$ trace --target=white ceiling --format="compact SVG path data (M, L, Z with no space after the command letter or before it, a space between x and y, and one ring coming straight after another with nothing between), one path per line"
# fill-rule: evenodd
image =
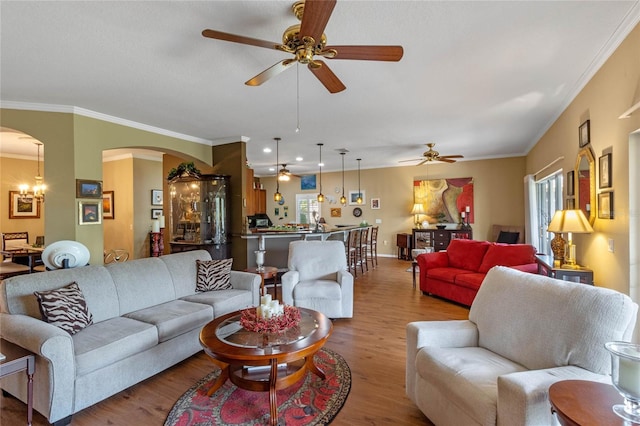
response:
M216 144L242 136L247 137L247 155L257 175L269 175L268 167L275 164L275 136L281 137L280 158L293 173L316 173L319 141L323 143L324 171L340 170L341 164L337 149L347 148L346 169L355 169L360 157L362 169L412 164L398 161L421 157L425 143L433 141L441 154L464 154L465 160L525 155L640 19L640 1L338 1L325 31L329 44L402 44L405 54L400 62L326 61L348 90L331 95L305 67L299 67L299 95L295 66L258 87L245 86L245 81L289 55L278 51L205 38L200 33L208 28L280 43L283 30L298 22L291 12L291 1L0 1L0 97L3 107L46 108L72 107L168 130L205 143ZM300 132L296 133L298 95ZM266 146L274 149L269 155L261 152ZM10 138L2 137L3 152ZM293 159L298 155L305 159L298 164Z

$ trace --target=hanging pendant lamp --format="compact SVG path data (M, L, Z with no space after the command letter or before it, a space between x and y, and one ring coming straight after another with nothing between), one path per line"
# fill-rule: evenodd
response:
M356 200L357 204L362 204L363 202L363 200L360 187L360 165L361 159L359 158L357 159L358 165L358 196Z
M320 191L317 197L317 201L320 203L324 202L324 196L322 193L322 165L323 167L322 158L322 149L323 143L318 143L320 155L319 156L319 191Z
M28 185L19 185L21 201L29 202L34 199L38 202L44 203L45 197L46 185L44 184L44 180L40 173L40 149L43 144L42 142L37 141L33 143L37 145L37 174L35 177L35 183L31 189ZM28 194L30 189L34 194ZM34 139L29 137L24 139Z
M342 206L346 206L347 204L347 198L345 197L344 184L344 157L346 153L341 151L340 155L342 156L342 195L340 199L340 202Z
M278 173L279 159L279 141L282 139L277 137L273 139L276 141L276 191L274 194L273 198L274 202L278 202L282 200L282 195L279 191L279 180L278 176L279 172Z

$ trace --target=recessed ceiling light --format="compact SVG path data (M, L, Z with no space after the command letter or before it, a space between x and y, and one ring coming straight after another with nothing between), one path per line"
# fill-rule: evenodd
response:
M267 170L271 171L275 171L276 169L273 167L271 167Z
M263 149L263 152L266 153L270 153L272 152L271 148L266 147L266 148Z
M298 156L295 160L301 162L299 161L303 161L303 157Z

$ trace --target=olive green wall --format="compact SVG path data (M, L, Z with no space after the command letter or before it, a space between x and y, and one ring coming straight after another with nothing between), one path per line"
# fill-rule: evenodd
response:
M631 252L631 237L635 239L635 248L640 246L638 233L632 236L630 232L630 220L639 221L638 205L633 211L629 203L631 193L640 194L640 185L637 181L630 181L630 166L638 167L639 158L630 157L630 133L640 130L640 111L636 111L631 117L622 119L617 118L640 100L640 24L630 34L549 129L527 156L526 173L534 173L560 156L565 158L547 171L561 170L565 173L575 167L578 150L578 127L586 120L590 120L591 136L591 146L596 158L596 175L598 158L607 152L612 153L612 163L614 203L614 220L596 218L593 227L595 232L591 234L576 234L573 238L577 248L577 262L593 269L595 285L611 288L633 296L637 302L638 281L631 282L630 275L631 265L638 265L638 251ZM608 243L610 239L614 242L614 253L608 251Z

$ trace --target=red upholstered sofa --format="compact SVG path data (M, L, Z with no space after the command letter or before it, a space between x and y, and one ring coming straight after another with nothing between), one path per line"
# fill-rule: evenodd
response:
M445 251L421 254L417 258L419 268L420 288L423 293L438 296L470 307L487 272L496 265L511 267L526 272L537 273L537 266L535 259L536 248L527 244L508 244L459 239L453 239Z

